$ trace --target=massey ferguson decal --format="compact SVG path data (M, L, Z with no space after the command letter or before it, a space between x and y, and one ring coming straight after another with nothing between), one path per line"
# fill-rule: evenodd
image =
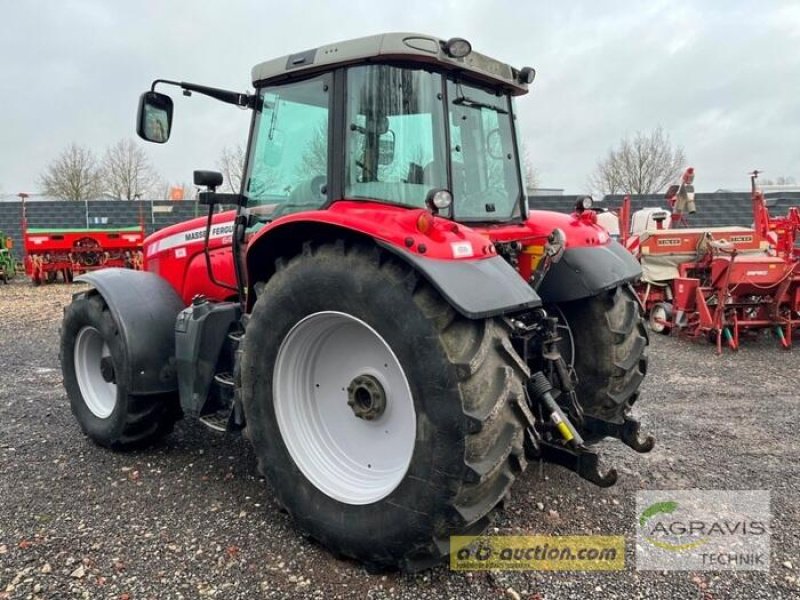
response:
M195 229L171 235L160 240L148 246L147 251L148 257L172 248L180 248L193 243L198 243L203 241L206 229L205 227L200 227ZM212 225L210 231L209 240L222 239L223 244L229 243L233 232L233 221Z

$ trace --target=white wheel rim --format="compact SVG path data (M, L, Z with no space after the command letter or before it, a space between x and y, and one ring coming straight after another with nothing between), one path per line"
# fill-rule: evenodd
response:
M347 504L362 505L376 502L389 495L405 477L414 451L416 435L416 413L407 379L397 358L385 340L368 324L348 314L326 311L309 315L295 325L280 346L274 369L273 399L276 416L282 438L297 467L315 487L330 497ZM385 395L385 409L372 420L360 419L347 401L354 396L348 393L349 385L365 376L378 382Z
M101 419L109 417L116 406L117 394L117 385L104 379L101 369L101 359L111 356L109 348L99 331L91 326L86 326L79 331L74 345L74 363L77 382L84 402L93 415Z
M651 308L650 317L650 326L653 331L660 334L666 327L665 323L667 319L667 314L665 308L660 305L656 305Z

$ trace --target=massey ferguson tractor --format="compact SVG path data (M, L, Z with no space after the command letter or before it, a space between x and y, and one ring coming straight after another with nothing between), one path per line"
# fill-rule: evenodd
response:
M465 39L393 33L327 45L258 64L252 71L253 94L159 79L140 98L137 132L145 140L164 144L173 132L173 101L155 88L170 85L252 111L244 181L239 194L220 194L221 174L204 170L193 173L209 215L156 232L144 242L145 271L108 268L75 278L92 285L65 309L60 352L65 386L80 427L93 441L116 450L146 444L169 432L180 417L196 417L212 429L241 433L252 443L260 470L299 529L340 555L363 561L370 569L422 569L437 563L450 552L450 536L481 533L530 460L554 462L603 487L615 483L616 471L601 469L592 444L610 436L643 453L654 446L629 413L647 369L648 336L631 283L641 275L638 262L585 212L581 217L527 210L515 97L525 94L534 78L533 68L517 69L476 52Z

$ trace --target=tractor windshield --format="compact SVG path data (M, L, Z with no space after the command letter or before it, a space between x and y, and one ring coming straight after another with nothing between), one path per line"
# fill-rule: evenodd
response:
M424 208L426 194L434 188L449 188L454 195L454 218L467 221L505 221L520 215L521 191L510 101L506 95L497 96L477 87L445 78L440 73L383 65L371 65L350 68L347 75L346 155L345 197L371 199ZM448 154L453 176L447 177Z

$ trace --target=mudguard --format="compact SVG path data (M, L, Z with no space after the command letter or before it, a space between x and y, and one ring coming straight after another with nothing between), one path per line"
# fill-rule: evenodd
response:
M552 265L538 290L540 296L545 303L564 302L592 296L601 292L638 279L641 275L640 263L619 243L613 241L603 246L589 246L566 249L560 261Z
M459 313L470 319L479 319L541 306L542 301L538 294L525 282L511 265L499 256L477 260L450 261L424 258L391 245L381 243L382 246L408 263L423 275Z
M175 324L177 315L184 307L183 302L166 280L152 273L119 268L107 268L76 277L75 281L85 282L93 286L105 300L119 329L130 368L130 381L126 383L129 392L135 394L151 394L175 391L178 387L174 365L175 345Z
M417 227L417 219L426 211L355 201L339 201L326 210L289 215L262 228L249 242L247 253L248 281L267 281L274 271L271 266L287 250L299 251L304 240L333 241L346 238L377 244L414 268L460 313L469 319L479 319L537 307L542 304L541 298L509 263L497 255L490 256L486 248L490 247L489 240L482 234L465 227L459 228L450 221L438 218L430 235L422 234ZM463 247L466 242L470 258L456 257L454 247ZM252 307L256 295L251 288L248 293L248 310ZM419 252L420 246L427 248Z

